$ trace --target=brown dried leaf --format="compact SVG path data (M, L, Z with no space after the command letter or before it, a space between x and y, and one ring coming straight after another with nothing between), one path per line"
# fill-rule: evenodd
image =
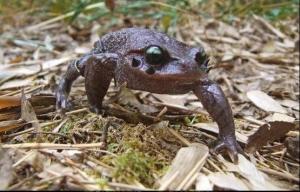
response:
M21 98L17 96L0 96L0 109L9 107L18 106L21 104Z
M25 120L26 122L30 122L37 132L41 131L41 127L38 120L33 107L32 106L29 100L28 101L25 95L24 90L22 91L21 104L21 119Z
M295 124L294 123L279 121L273 121L275 122L270 122L261 126L260 127L255 133L250 136L249 137L248 142L246 146L245 151L250 152L248 153L253 153L269 142L271 142L284 136L286 133L295 128Z
M20 119L18 120L4 121L0 122L0 133L7 131L8 131L19 128L27 124L24 120Z
M295 137L287 137L284 142L285 147L286 145L287 151L290 155L296 159L299 159L300 150L299 145L299 135Z
M105 0L105 6L111 11L113 11L116 5L115 2L115 0Z

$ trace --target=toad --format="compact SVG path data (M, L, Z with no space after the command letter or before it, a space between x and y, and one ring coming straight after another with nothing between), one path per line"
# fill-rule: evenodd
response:
M91 51L69 65L67 70L60 82L56 93L57 103L57 108L63 110L67 109L69 105L68 96L72 86L73 81L81 75L85 78L85 87L91 112L100 113L103 99L113 78L119 84L126 83L128 88L162 94L182 94L192 91L199 99L212 118L217 122L219 129L219 134L217 143L212 150L215 154L226 151L236 163L237 155L241 150L236 140L235 133L235 127L231 108L221 88L214 82L208 78L208 65L209 59L203 47L193 47L178 41L170 37L163 33L148 29L136 28L126 28L121 30L106 34L94 43L94 47Z

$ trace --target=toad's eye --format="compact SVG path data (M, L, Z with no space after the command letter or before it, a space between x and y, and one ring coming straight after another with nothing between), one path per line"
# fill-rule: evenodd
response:
M159 65L163 64L166 58L165 59L165 55L163 49L157 46L153 46L155 45L151 46L150 45L147 49L146 47L145 53L145 57L147 62L151 65Z

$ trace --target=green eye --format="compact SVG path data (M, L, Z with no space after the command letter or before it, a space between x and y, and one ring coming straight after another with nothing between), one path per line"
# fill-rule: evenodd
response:
M156 46L152 46L150 47L146 50L146 54L153 55L161 55L162 54L162 50L158 47Z
M160 47L156 46L152 46L148 47L145 51L145 57L147 62L152 65L159 65L163 63L164 61L164 53L162 49Z

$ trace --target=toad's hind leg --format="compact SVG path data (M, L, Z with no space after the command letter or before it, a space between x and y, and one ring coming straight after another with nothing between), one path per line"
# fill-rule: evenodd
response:
M116 54L106 53L99 53L101 54L96 54L91 56L86 67L84 77L85 75L85 86L87 94L87 96L90 106L90 110L98 114L101 112L102 102L105 95L108 89L109 85L111 81L114 76L114 72L117 64L117 56Z

